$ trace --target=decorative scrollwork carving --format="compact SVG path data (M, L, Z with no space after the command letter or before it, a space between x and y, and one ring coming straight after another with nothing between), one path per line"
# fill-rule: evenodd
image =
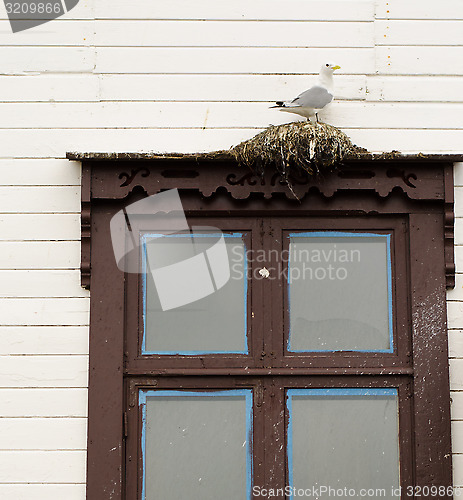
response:
M406 174L404 170L393 168L387 170L386 175L390 178L401 178L406 185L413 188L416 188L416 185L413 184L410 180L410 179L417 180L417 178L416 174L412 173Z
M253 186L257 184L257 177L253 172L249 172L237 179L237 175L236 175L232 173L227 175L226 180L228 184L233 185L239 185L243 186L246 181L248 185ZM265 181L262 177L261 184L261 185L265 185Z
M119 186L121 187L125 187L131 184L134 180L137 174L140 173L142 177L147 177L150 175L150 171L146 168L137 168L131 170L131 174L124 172L119 175L119 179L123 179L125 176L125 181Z

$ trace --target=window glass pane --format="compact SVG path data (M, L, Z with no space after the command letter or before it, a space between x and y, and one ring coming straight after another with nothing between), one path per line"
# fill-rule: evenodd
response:
M398 402L396 389L293 389L288 391L287 403L289 415L288 440L288 463L290 485L297 489L310 489L323 486L337 490L345 488L355 490L355 495L340 495L321 491L320 497L360 497L362 489L385 490L384 495L378 493L372 496L390 499L398 497L393 495L392 490L399 487Z
M218 498L225 500L251 499L252 399L252 389L205 392L165 391L140 391L140 398L143 420L142 441L144 472L143 500L185 499L198 500Z
M247 288L244 234L240 233L226 234L199 233L172 235L159 238L154 235L144 235L144 259L146 272L144 276L144 339L142 349L142 353L185 354L219 353L223 352L248 353L248 344L246 334Z
M290 316L289 351L365 351L392 352L392 316L390 236L374 234L316 232L289 234L288 292Z

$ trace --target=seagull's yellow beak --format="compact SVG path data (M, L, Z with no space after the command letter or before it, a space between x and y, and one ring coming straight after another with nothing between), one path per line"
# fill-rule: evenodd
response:
M339 69L341 69L341 67L337 65L332 67L333 71Z

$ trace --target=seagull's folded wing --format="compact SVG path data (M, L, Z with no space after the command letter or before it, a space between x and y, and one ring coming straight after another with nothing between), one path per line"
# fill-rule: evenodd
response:
M333 99L333 95L324 87L316 85L302 93L292 101L291 100L291 105L304 107L308 107L316 109L320 109L330 103Z

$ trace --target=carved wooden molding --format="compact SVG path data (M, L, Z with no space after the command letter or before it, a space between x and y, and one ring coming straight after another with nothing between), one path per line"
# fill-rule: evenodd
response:
M295 207L309 194L321 196L325 199L335 199L338 194L353 193L369 193L384 201L394 194L400 196L412 204L431 203L441 206L445 224L445 259L447 287L455 287L454 237L453 158L444 156L425 158L416 155L412 157L399 157L394 159L372 158L345 162L336 169L317 178L309 178L299 174L292 174L286 181L279 173L269 170L262 176L238 166L229 158L209 160L185 156L158 156L150 159L142 156L109 158L105 159L83 155L79 158L74 154L68 154L69 158L83 160L82 191L82 251L81 272L82 286L89 288L91 273L91 220L92 202L96 200L124 200L135 190L142 190L149 196L164 190L176 188L182 191L196 191L206 198L213 197L217 192L226 193L235 200L244 200L255 196L268 200L269 208L275 195L294 201Z
M445 206L444 220L445 224L444 240L445 250L446 280L446 288L455 288L455 276L456 270L454 254L454 223L455 219L454 210L454 186L453 165L446 165L444 172Z
M81 206L81 283L82 287L89 289L90 287L91 269L91 174L92 170L90 164L84 164L82 168Z

